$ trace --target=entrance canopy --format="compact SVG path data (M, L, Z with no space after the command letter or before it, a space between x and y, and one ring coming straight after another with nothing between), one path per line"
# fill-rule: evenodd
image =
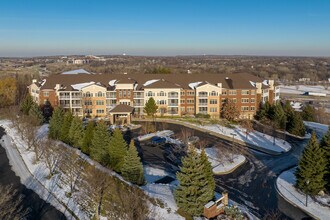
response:
M113 124L115 123L117 119L121 119L125 118L127 123L130 124L131 120L131 115L132 115L134 111L134 107L124 104L118 104L120 105L116 105L113 109L109 111L110 117L110 123Z

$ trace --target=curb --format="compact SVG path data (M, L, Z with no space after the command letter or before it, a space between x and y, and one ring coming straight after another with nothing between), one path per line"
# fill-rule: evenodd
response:
M245 156L245 158L244 161L238 164L234 167L231 169L225 172L213 172L214 175L220 175L218 176L223 175L229 174L233 172L241 166L246 163L247 160Z

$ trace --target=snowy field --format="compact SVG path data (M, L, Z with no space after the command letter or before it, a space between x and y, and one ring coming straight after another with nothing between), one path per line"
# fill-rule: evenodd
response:
M228 153L227 155L218 155L222 153L217 151L220 150L214 147L213 147L211 148L205 148L205 151L208 157L208 159L211 163L213 169L213 173L219 175L223 174L227 174L233 171L241 165L246 161L246 158L242 155L232 154ZM196 151L200 152L200 149Z
M298 94L299 95L303 94L307 92L313 92L324 93L330 95L330 89L325 89L325 87L321 86L307 86L303 85L293 86L285 86L281 85L279 86L280 90L280 93L294 94Z
M284 173L280 174L276 181L277 187L282 197L294 204L303 210L304 210L314 216L322 220L328 220L330 216L330 207L326 207L316 202L310 198L308 200L308 205L306 208L305 204L306 196L302 193L297 191L294 185L296 181L294 174L295 169L291 169L291 170L283 172ZM323 198L319 197L318 199L324 202L324 201L328 201L329 203L329 198Z
M232 134L236 135L234 138L243 142L251 144L263 149L275 152L276 153L286 152L290 150L291 149L291 145L286 141L282 139L276 138L275 140L275 144L273 144L273 142L274 138L272 136L256 131L250 132L248 136L246 139L245 129L242 128L238 126L233 127L235 128L230 128L216 124L212 125L207 125L203 126L201 125L197 125L189 123L190 125L194 126L223 135L230 137L234 136Z
M90 219L89 215L81 210L81 207L65 195L69 191L69 187L59 183L59 177L64 173L55 174L52 178L48 178L49 171L43 162L34 163L35 153L26 149L27 143L23 141L17 131L11 127L11 123L6 120L1 120L0 125L5 128L7 135L4 136L3 141L6 148L14 149L17 148L17 161L22 160L22 165L12 164L16 175L20 176L22 184L36 192L40 196L66 215L68 219L72 219L72 217L62 204L64 204L80 218L78 219ZM150 196L164 200L167 205L163 208L149 203L150 211L149 219L175 219L184 219L175 213L177 208L172 194L174 185L158 184L149 184L149 182L153 177L155 181L168 174L160 170L151 169L150 170L146 169L146 179L149 180L146 186L140 187ZM118 174L104 167L91 159L77 149L75 149L77 154L92 165L110 175L115 176L125 183L130 184L126 181ZM37 133L37 137L41 139L48 136L48 125L46 124L41 126ZM36 182L31 181L31 179L36 179ZM71 147L65 144L64 143L65 147ZM29 175L25 174L29 171ZM45 190L41 190L42 187Z
M175 202L173 193L175 188L177 184L177 181L173 181L172 183L168 184L159 184L154 182L166 176L172 176L170 177L175 178L174 176L161 169L145 165L144 168L144 175L147 182L146 186L142 186L142 189L146 191L148 195L154 198L161 200L164 204L164 208L162 209L159 207L155 207L155 210L150 211L153 213L149 216L155 219L159 219L164 220L168 219L179 220L184 220L184 218L179 215L175 213L178 208Z

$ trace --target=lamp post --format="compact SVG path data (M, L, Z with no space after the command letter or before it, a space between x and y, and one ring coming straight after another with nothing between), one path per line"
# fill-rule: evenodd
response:
M233 143L234 141L234 137L238 134L232 133L229 134L232 135L233 139Z
M308 205L308 195L306 191L306 201L305 204L307 208ZM306 180L306 188L308 188L309 180Z

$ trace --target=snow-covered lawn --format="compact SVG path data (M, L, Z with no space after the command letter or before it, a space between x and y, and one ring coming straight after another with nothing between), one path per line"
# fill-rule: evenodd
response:
M329 219L330 213L330 208L328 207L323 206L319 203L316 202L310 198L308 198L308 205L306 208L305 202L306 198L305 194L302 193L298 191L297 190L294 186L296 179L294 174L295 168L288 171L286 171L279 175L276 182L277 186L278 189L282 197L283 197L291 203L295 204L297 206L301 209L320 219L325 220Z
M301 85L295 86L297 85L291 86L285 86L281 85L279 86L280 90L280 93L297 94L303 94L306 92L316 92L321 93L330 94L330 90L329 89L327 90L322 86L309 86Z
M166 176L170 176L174 178L174 176L161 169L145 165L144 168L144 175L147 182L146 186L142 186L142 189L145 190L148 195L154 198L158 199L164 204L164 208L162 208L155 206L155 210L151 210L150 218L159 219L165 219L181 220L185 219L176 213L178 208L175 202L173 193L177 183L176 180L169 184L159 184L153 183L156 181Z
M159 131L152 133L147 134L139 136L137 139L140 141L144 141L150 139L155 136L164 137L168 137L174 134L174 132L169 130L162 130L164 131Z
M226 155L222 155L220 159L218 155L218 149L214 147L210 147L212 148L205 148L205 151L208 157L208 159L211 163L213 169L213 173L220 175L223 174L227 174L233 171L245 162L246 158L242 155L238 154L233 154L229 153ZM200 152L200 149L196 151Z
M304 124L308 127L314 130L318 130L320 132L324 134L328 131L329 127L329 125L318 123L314 122L304 121Z
M48 178L49 171L43 162L34 163L35 153L27 150L27 145L25 141L21 137L15 129L11 128L11 123L8 121L0 120L0 125L4 127L6 131L8 137L11 138L11 144L16 146L27 168L34 177L50 192L60 201L63 203L81 219L89 219L86 213L84 213L76 202L72 199L66 196L66 192L70 191L68 186L59 183L61 173L55 174L52 178ZM42 126L37 133L38 137L42 138L48 131L48 126ZM27 182L21 182L25 185L36 192L37 192L41 189L35 188L39 185L32 185Z
M245 129L244 129L239 126L234 126L234 128L229 128L218 124L208 125L197 125L189 123L190 125L199 127L200 128L210 131L229 137L233 137L232 133L233 134L235 135L234 139L247 143L251 144L260 148L263 149L277 153L286 152L290 150L291 149L291 145L286 141L282 139L276 138L275 140L275 144L273 144L274 139L272 136L256 131L250 132L248 136L246 139Z

